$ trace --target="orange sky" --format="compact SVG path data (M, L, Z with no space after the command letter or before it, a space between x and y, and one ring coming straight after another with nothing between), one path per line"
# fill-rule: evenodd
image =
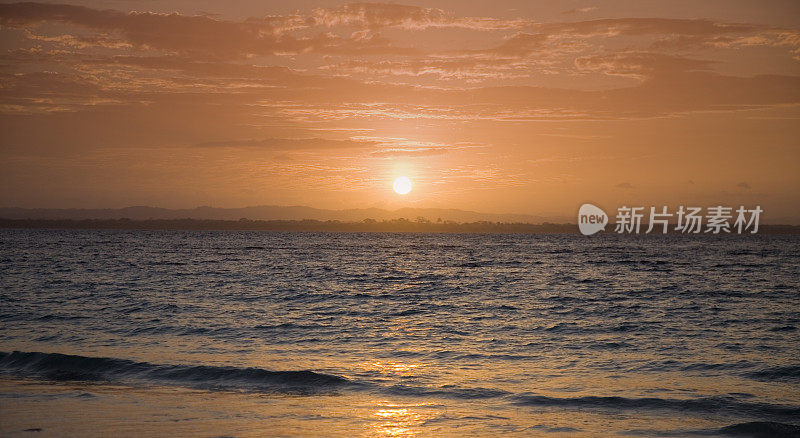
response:
M800 4L795 1L545 2L513 1L471 2L449 1L378 3L233 1L219 2L189 0L0 4L0 205L27 207L115 207L145 205L178 208L199 206L306 205L322 208L434 207L572 217L580 204L588 201L612 210L621 205L762 205L765 222L800 223ZM415 182L413 192L402 197L392 192L392 179L405 174Z

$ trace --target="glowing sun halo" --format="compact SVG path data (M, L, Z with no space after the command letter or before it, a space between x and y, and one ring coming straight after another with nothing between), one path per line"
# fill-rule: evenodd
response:
M395 179L393 185L394 191L401 195L404 195L410 192L412 188L412 184L410 179L405 176L400 176Z

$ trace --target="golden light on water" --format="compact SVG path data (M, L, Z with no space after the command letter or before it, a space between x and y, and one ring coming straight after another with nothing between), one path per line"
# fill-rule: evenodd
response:
M436 417L436 413L426 412L425 408L431 404L427 402L406 404L395 404L388 402L384 402L374 413L374 418L379 421L373 425L372 432L375 436L394 437L413 437L422 434L422 426L428 421Z

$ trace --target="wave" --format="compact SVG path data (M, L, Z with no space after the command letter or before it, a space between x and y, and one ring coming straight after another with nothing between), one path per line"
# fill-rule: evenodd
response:
M747 422L724 427L719 430L720 434L735 436L743 436L755 438L796 438L800 437L800 426L788 424L772 422Z
M396 384L384 389L382 392L393 395L420 397L431 397L456 399L480 400L504 397L512 394L504 390L485 388L463 388L452 385L446 385L438 388L434 388Z
M751 372L745 374L745 376L755 380L770 381L785 381L796 382L800 381L800 365L789 365L783 366L773 367Z
M731 396L707 397L690 399L634 398L614 396L551 397L527 393L515 393L493 388L467 388L451 385L432 387L397 384L389 385L353 381L343 377L306 370L275 371L251 367L247 368L228 366L156 364L116 358L108 358L52 353L14 351L10 353L0 351L0 373L47 380L134 384L140 383L174 385L209 390L228 390L254 392L308 395L335 393L339 390L368 390L395 396L426 397L479 400L499 399L521 406L547 407L573 409L647 410L664 410L689 413L717 413L764 419L800 418L800 406L750 402ZM737 426L744 428L757 426L732 425L729 433L735 433Z
M800 438L800 426L791 424L767 421L754 421L750 422L739 423L716 429L674 429L666 430L638 429L630 430L620 433L620 435L632 436L661 437L682 437L691 436L695 437L708 436L714 437L725 436L748 438Z
M257 368L242 368L222 366L163 365L113 358L103 358L53 353L29 352L15 351L11 353L0 352L0 372L10 374L60 381L125 382L137 382L171 384L209 389L260 391L267 392L308 393L327 391L348 385L354 385L351 381L343 377L319 373L307 370L287 371L274 371Z
M534 395L519 395L514 397L517 405L551 407L593 408L623 410L665 410L689 412L719 412L731 414L765 416L800 417L800 406L793 406L739 401L732 397L707 397L692 399L633 398L613 396L606 397L594 396L588 396L568 398L562 398Z

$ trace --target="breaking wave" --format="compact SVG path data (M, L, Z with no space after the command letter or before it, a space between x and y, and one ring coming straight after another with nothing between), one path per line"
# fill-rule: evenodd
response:
M242 368L222 366L161 365L115 358L100 358L51 353L13 351L12 353L0 352L0 372L10 374L60 381L125 382L137 382L171 384L209 389L312 393L331 390L353 383L345 378L306 370L286 371L274 371L257 368Z

